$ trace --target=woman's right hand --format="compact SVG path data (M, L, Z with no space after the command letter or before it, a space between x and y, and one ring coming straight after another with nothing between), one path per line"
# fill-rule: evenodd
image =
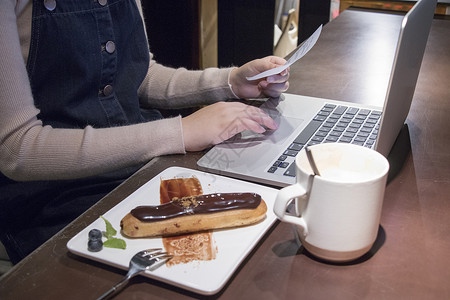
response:
M218 144L245 130L250 130L259 133L265 132L267 128L273 130L277 129L277 125L271 117L258 107L248 105L238 102L219 102L205 107L182 119L182 127L185 147L186 151L199 151L213 145Z

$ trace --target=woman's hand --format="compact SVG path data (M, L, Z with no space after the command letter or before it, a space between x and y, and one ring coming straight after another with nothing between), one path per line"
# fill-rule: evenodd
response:
M264 58L251 61L238 68L232 69L230 76L230 81L231 87L236 96L243 98L277 97L288 89L289 85L288 78L289 80L289 67L281 73L257 80L249 81L246 78L277 67L284 65L287 61L282 58L275 56L269 56Z
M267 129L275 130L278 126L271 117L258 107L248 105L238 102L219 102L203 108L188 116L182 119L183 134L186 151L198 151L222 142L245 130L250 130L257 133L263 133ZM230 82L233 91L239 98L277 97L289 88L289 68L278 74L267 77L259 80L249 81L246 78L276 67L284 65L286 61L279 57L273 56L269 56L264 58L251 61L240 67L232 70L230 76Z
M262 133L266 131L266 128L274 130L278 127L272 118L259 108L238 102L219 102L205 107L182 119L182 127L185 146L186 151L199 151L216 144L220 143L245 130L251 130L257 133Z

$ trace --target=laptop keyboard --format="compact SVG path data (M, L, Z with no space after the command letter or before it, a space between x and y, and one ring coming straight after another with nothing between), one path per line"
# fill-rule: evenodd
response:
M315 117L295 139L291 144L275 162L268 169L268 173L280 173L286 176L295 177L295 157L305 145L311 145L323 143L334 142L350 143L372 148L374 146L379 129L379 124L381 116L381 111L377 110L362 109L348 106L329 104L325 104Z

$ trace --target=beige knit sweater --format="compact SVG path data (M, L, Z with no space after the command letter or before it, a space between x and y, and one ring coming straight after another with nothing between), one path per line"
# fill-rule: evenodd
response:
M180 117L122 127L99 129L88 126L83 129L58 129L43 125L37 117L39 112L34 104L25 64L27 60L31 33L31 25L32 5L30 0L0 0L0 171L5 175L17 181L71 179L90 176L116 170L125 167L144 163L156 156L172 153L185 153ZM139 90L141 105L156 108L178 108L210 103L234 97L228 83L229 69L219 69L213 68L202 71L189 71L183 68L177 69L168 68L158 64L152 57L147 75ZM137 0L139 8L141 2Z

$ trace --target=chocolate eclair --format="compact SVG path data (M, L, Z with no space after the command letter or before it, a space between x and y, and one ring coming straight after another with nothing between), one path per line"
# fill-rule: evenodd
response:
M139 206L135 208L121 220L121 226L123 234L133 237L171 236L214 229L234 227L247 225L259 222L264 218L267 210L267 206L259 194L253 193L214 193L216 194L199 195L177 198L173 198L170 202L155 206Z

